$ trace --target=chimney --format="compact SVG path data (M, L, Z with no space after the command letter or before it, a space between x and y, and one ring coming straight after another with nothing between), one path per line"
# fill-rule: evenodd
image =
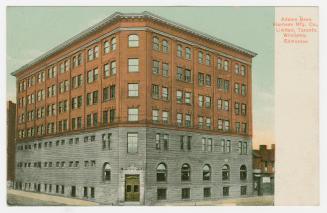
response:
M271 144L271 149L274 150L275 150L275 144Z
M267 149L267 145L260 145L259 148L259 150L266 150Z

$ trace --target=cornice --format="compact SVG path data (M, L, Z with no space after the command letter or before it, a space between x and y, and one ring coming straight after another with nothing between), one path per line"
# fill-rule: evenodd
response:
M73 44L83 39L101 29L105 26L114 22L121 19L132 19L130 18L139 19L147 19L164 24L183 31L188 33L202 38L211 41L220 45L252 57L256 56L257 54L249 50L245 49L241 47L220 39L193 29L186 26L169 20L146 11L140 13L123 13L117 12L111 15L100 22L90 27L57 46L50 50L28 63L11 73L11 75L15 76L19 73L31 67L36 64L41 62L47 59L54 54L63 50Z

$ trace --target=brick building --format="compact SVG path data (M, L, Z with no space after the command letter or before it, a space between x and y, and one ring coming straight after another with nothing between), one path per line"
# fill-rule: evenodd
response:
M258 150L252 150L253 158L254 188L254 193L259 195L268 194L273 194L274 192L274 184L275 162L275 144L271 144L271 149L267 149L267 145L260 145Z
M13 73L17 80L17 131L16 188L92 200L105 204L123 205L126 201L146 205L184 200L219 199L225 197L236 197L252 195L252 108L251 67L252 59L256 54L250 51L147 12L135 14L115 13L46 53Z
M15 178L15 155L16 151L15 144L16 124L16 104L11 101L8 101L7 104L7 180L10 185Z

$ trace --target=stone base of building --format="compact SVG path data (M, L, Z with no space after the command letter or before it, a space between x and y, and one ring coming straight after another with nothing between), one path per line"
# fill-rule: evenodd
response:
M16 179L14 183L15 189L44 193L93 201L107 205L154 205L186 200L203 200L244 197L252 195L252 166L251 139L240 136L231 136L208 133L208 134L160 128L138 127L132 127L126 128L118 127L103 130L99 130L72 135L21 143L17 144L16 159ZM158 173L157 169L159 164L165 164L165 178L158 181ZM184 163L188 165L189 177L182 179L182 167ZM247 142L247 152L240 152L239 142ZM204 178L203 168L207 164L211 173ZM243 164L246 168L246 175L241 177L240 168ZM230 148L226 147L222 141L230 141ZM223 168L228 170L228 175L223 175ZM212 139L211 145L203 142Z

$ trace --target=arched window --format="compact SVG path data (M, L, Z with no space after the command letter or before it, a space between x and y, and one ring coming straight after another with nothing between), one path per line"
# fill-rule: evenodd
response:
M240 72L239 64L235 64L235 74L239 74Z
M190 166L187 164L183 164L181 170L181 180L184 181L189 181L190 179L191 173Z
M182 57L183 53L182 45L177 45L177 55L178 57Z
M138 47L139 45L139 36L134 34L133 35L129 35L128 38L128 46L131 47Z
M153 49L155 50L159 50L159 46L160 46L159 42L159 38L155 36L154 38L153 36L153 42L152 46L153 44Z
M211 169L210 165L206 164L203 166L203 180L210 180L211 178Z
M104 181L108 181L111 180L111 168L110 164L106 162L105 164L104 162L103 169L103 179Z
M114 51L115 50L117 45L116 41L116 37L113 37L111 40L111 50Z
M185 58L187 59L191 59L191 49L187 47L185 49Z
M160 163L157 167L157 180L158 182L165 181L166 181L167 177L167 168L165 164L164 163Z
M229 166L225 164L222 168L222 180L229 180L230 176L230 167Z
M105 54L110 52L110 46L109 41L105 41L104 44L104 52Z
M206 54L206 65L208 65L208 67L211 63L211 56L208 54Z
M224 62L224 70L227 71L228 71L229 65L228 61L226 59Z
M168 41L167 40L163 40L162 43L162 51L166 53L168 53L169 48Z
M244 76L245 76L246 72L246 69L244 65L241 65L241 75Z
M240 179L242 180L246 180L247 178L247 169L245 165L242 165L240 168Z
M203 62L203 54L200 50L198 53L198 61L201 65Z
M221 58L218 58L217 61L217 67L219 70L222 69L222 62Z

